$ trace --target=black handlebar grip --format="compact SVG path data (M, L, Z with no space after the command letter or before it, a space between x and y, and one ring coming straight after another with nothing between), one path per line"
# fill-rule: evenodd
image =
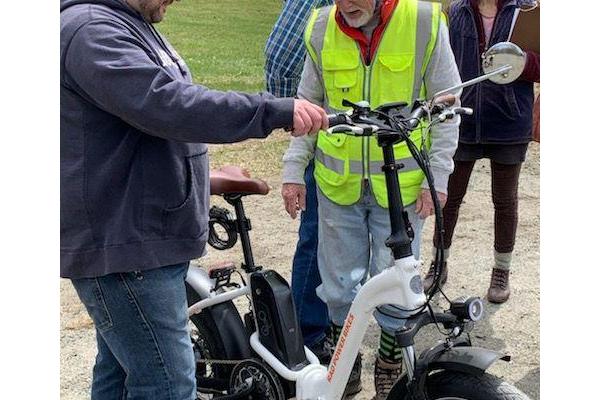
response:
M409 121L410 128L413 129L417 127L421 119L425 116L426 112L424 107L420 106L419 106L411 113Z
M335 114L331 115L328 115L328 121L329 127L333 127L334 126L348 123L348 119L346 115L344 114Z
M426 114L425 109L421 106L419 106L412 112L410 118L420 120Z

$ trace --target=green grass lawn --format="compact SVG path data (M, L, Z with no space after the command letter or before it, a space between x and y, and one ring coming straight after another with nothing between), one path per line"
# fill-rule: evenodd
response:
M185 61L191 70L196 83L202 84L214 89L253 92L266 90L264 75L264 46L282 7L282 0L182 0L169 7L165 19L156 27L163 33ZM216 168L228 164L239 165L249 169L255 177L278 176L281 172L281 159L289 140L289 134L273 133L267 140L251 140L231 145L215 145L209 146L211 168Z
M186 62L192 72L195 82L215 89L253 92L265 90L264 69L264 45L282 7L282 0L183 0L175 3L168 8L165 20L156 26L169 40Z

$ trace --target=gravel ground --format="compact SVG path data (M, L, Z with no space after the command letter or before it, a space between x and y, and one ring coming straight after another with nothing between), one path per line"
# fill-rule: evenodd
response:
M478 323L473 333L475 345L504 352L513 356L510 363L498 362L489 371L504 378L535 399L539 399L539 161L539 146L533 142L522 170L520 185L520 218L517 242L514 254L511 281L512 296L508 302L500 306L486 303L486 318ZM485 297L493 261L493 205L491 201L489 161L480 161L475 167L456 231L449 266L450 275L445 290L450 298L465 294ZM61 399L68 400L88 399L96 346L93 327L71 284L64 279L61 283ZM256 260L261 264L277 270L289 280L291 261L297 237L298 221L291 221L285 213L279 196L281 181L279 176L263 177L272 187L271 193L263 198L249 198L245 205L254 228L252 235ZM372 322L363 346L363 391L356 396L357 400L370 399L373 395L372 372L378 337L377 326ZM227 252L210 251L202 265L225 259L241 261L239 244ZM440 334L432 327L423 331L418 338L417 349L423 349L435 343ZM430 219L425 226L422 254L426 256L431 254L432 223Z

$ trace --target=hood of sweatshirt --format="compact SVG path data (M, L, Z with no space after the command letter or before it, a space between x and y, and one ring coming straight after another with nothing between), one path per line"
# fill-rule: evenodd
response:
M70 7L75 5L84 4L92 4L103 5L110 8L123 11L137 18L142 18L140 14L129 6L124 0L60 0L60 10L61 12Z

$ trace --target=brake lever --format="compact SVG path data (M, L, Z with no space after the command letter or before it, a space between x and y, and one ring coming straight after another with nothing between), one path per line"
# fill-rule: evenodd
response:
M330 134L336 134L341 133L345 134L360 135L364 132L364 129L359 127L346 124L341 124L327 129L327 133Z
M453 109L453 110L455 114L464 115L472 115L473 113L473 109L468 107L457 107Z
M374 132L378 130L379 129L390 129L390 127L385 121L381 119L377 119L377 115L375 118L370 118L366 116L358 116L357 118L357 122L362 123L369 126L373 128L377 127L378 128L374 130ZM387 116L388 120L391 119L390 116Z
M391 103L387 103L380 106L375 109L375 111L377 111L388 114L390 111L395 110L399 111L407 107L408 106L408 102L393 102Z
M358 104L352 102L346 99L343 99L342 102L342 106L345 107L350 107L354 109L361 108Z
M360 115L364 115L370 112L370 106L368 102L364 101L364 100L357 103L354 103L346 99L342 99L342 106L351 108L354 110L354 114Z
M473 115L473 109L466 107L456 107L451 109L447 109L438 114L438 115L435 119L431 121L431 125L434 125L438 123L444 122L444 121L453 119L454 116L459 115Z
M371 124L365 124L368 126L363 127L354 125L343 124L327 129L328 134L334 134L338 133L349 134L356 136L369 136L373 133L377 132L380 128L379 126ZM364 132L367 131L367 133Z

